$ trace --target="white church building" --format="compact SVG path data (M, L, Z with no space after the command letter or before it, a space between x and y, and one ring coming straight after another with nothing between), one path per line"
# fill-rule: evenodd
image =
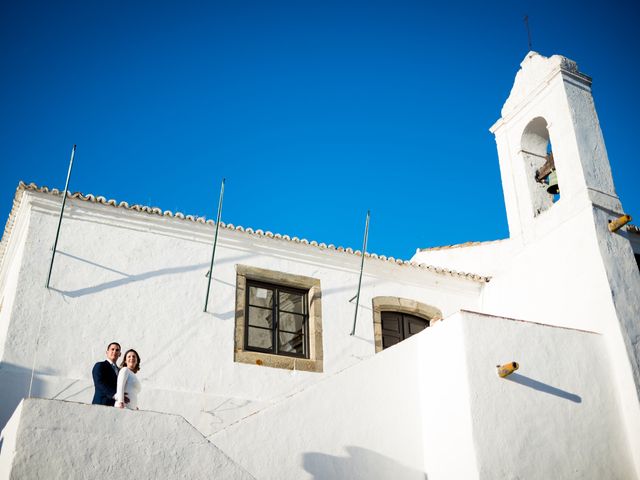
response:
M44 478L333 479L640 479L640 230L630 224L616 192L591 92L591 80L569 58L528 53L492 132L496 138L510 238L420 250L408 262L365 252L356 329L351 335L362 252L229 224L220 225L208 307L203 311L215 225L213 221L78 193L68 196L49 288L45 287L62 198L60 191L20 182L0 247L0 479ZM91 370L112 340L141 353L139 412L89 404L93 395ZM517 361L520 369L502 379L495 367Z

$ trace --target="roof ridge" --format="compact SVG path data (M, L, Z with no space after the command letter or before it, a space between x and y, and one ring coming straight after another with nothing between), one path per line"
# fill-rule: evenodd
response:
M438 246L434 247L420 248L419 251L421 252L442 250L446 249L461 248L465 248L467 247L481 245L506 241L507 239L496 239L498 240L478 241L470 241L462 243L449 245Z
M67 192L67 198L75 199L141 212L180 219L204 224L215 225L215 221L208 219L203 216L186 215L181 212L174 213L168 210L162 210L161 208L135 204L130 206L126 201L107 200L105 196L86 195L80 192ZM316 247L321 249L332 250L362 257L362 252L348 247L337 246L303 238L275 233L258 229L221 222L220 227L262 237L277 239ZM484 283L489 282L492 277L446 269L409 260L397 259L392 256L388 256L365 252L365 258L375 259L399 265L409 266L440 274L467 279ZM14 204L0 246L0 266L3 259L4 247L7 243L19 201L18 197L22 191L31 191L55 195L62 195L61 191L55 188L50 189L45 186L40 187L33 183L27 183L20 181L17 188Z

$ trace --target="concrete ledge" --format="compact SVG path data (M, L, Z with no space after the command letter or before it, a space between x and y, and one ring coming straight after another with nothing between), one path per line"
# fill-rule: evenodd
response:
M145 411L133 411L62 401L30 398L23 400L2 433L2 449L0 453L0 478L12 479L31 478L116 478L210 479L255 479L251 475L205 438L181 416Z

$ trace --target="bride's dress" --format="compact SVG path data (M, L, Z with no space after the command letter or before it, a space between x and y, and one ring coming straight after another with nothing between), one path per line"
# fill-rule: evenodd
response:
M136 410L138 406L138 394L141 390L141 386L136 374L127 367L124 367L119 370L117 381L116 402L124 402L125 393L129 399L129 403L124 403L125 407L134 410Z

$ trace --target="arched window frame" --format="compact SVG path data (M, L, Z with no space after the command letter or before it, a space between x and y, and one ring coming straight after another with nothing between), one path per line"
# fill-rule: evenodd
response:
M377 353L383 350L382 337L382 322L381 313L387 311L396 312L414 315L428 320L430 325L435 321L442 319L442 314L441 310L433 306L410 299L391 296L380 296L372 298L372 304L374 328L374 332L375 352Z

